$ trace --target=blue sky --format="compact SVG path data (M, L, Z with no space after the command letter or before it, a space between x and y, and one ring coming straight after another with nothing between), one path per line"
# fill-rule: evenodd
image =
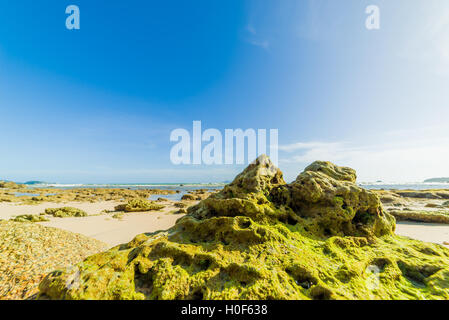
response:
M290 0L164 1L30 1L0 2L0 107L2 134L0 138L0 177L13 180L42 180L66 183L149 182L198 182L231 180L241 166L175 166L170 163L170 132L177 128L191 129L193 120L201 120L204 128L254 128L279 129L279 165L290 181L308 164L318 158L357 168L360 180L415 181L436 176L449 176L449 127L447 123L449 108L449 6L446 0L348 1L317 0L303 1ZM381 30L368 31L365 27L365 7L372 4L380 6ZM79 5L81 13L81 30L65 29L65 7L71 4Z

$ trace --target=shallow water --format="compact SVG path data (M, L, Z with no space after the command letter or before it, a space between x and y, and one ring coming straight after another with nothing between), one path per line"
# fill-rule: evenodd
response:
M16 192L15 191L14 196L18 197L27 196L36 197L40 196L40 194L28 193L24 193Z
M94 185L92 184L80 185L52 184L50 185L34 185L29 188L51 188L56 190L60 189L65 190L71 190L83 188L102 189L128 189L132 190L147 189L172 190L178 190L180 193L164 195L166 194L154 194L150 196L149 200L157 200L159 197L168 199L174 201L180 201L183 195L184 195L191 191L202 189L209 191L221 190L225 184L103 184ZM33 196L39 196L39 194L23 193L22 196L28 195ZM48 193L47 195L55 195L58 193Z
M187 193L185 192L180 192L182 193L163 195L165 194L154 194L149 197L150 200L156 200L159 198L164 198L173 201L180 201L183 195Z
M449 189L449 183L390 183L392 184L386 183L359 183L359 187L360 186L367 189L384 190L389 190L393 189L400 190L419 190L440 189Z
M173 200L176 200L189 191L201 189L214 190L223 188L225 184L223 183L212 184L211 182L206 184L53 184L33 185L28 187L33 188L48 188L61 189L94 188L115 188L136 190L143 189L179 190L182 193L173 196ZM388 190L392 189L403 190L409 189L414 190L443 189L449 189L449 183L390 183L378 182L374 183L368 182L362 182L357 184L363 188L380 190L381 189ZM163 195L156 195L151 198L153 199L159 197L170 198Z

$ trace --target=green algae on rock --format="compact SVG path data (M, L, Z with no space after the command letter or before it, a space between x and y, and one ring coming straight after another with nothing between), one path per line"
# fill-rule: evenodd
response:
M71 207L64 207L60 208L50 208L46 209L44 214L53 216L54 217L62 218L71 217L86 217L87 213L83 210Z
M182 196L181 199L182 200L187 200L192 201L197 200L197 196L196 196L192 194L186 194Z
M112 218L116 219L121 220L124 218L124 213L122 212L118 212L120 213L116 213L112 215Z
M28 187L22 184L18 184L14 182L10 181L0 181L0 188L11 189L21 189L26 188Z
M129 200L126 204L122 204L115 207L115 211L135 212L155 211L163 209L165 206L157 204L151 201L144 199L131 199L133 200Z
M24 192L23 194L17 195L14 194L22 188L27 188L26 185L6 184L0 182L0 195L0 202L14 202L27 205L35 205L44 202L64 203L71 202L88 202L92 203L102 201L127 201L136 198L147 198L154 194L161 195L176 194L180 190L143 189L131 190L133 189L103 188L82 188L66 189L44 188L33 188L31 192L34 194L39 194L39 196L32 196ZM1 186L7 186L3 189ZM11 188L6 188L8 186ZM23 189L27 190L31 189Z
M184 208L188 207L188 205L182 202L176 202L172 205L174 205L174 207L179 208Z
M30 214L28 215L20 215L10 219L10 221L19 222L45 222L50 220L41 215L34 215Z
M310 166L292 183L286 184L279 169L265 156L261 156L222 190L188 209L188 214L177 221L175 226L166 231L139 235L130 242L92 256L72 268L52 272L40 283L40 298L61 299L449 299L449 250L439 245L422 242L394 235L395 219L384 211L376 194L355 185L355 173L352 169L339 167L327 162L316 162Z
M412 221L419 222L434 223L438 223L449 224L449 211L435 211L413 210L390 210L389 212L399 221Z

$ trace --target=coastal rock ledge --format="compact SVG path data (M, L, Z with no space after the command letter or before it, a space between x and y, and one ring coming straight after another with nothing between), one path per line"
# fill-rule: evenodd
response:
M320 161L309 166L291 184L286 184L281 171L265 156L261 156L222 190L188 209L188 214L178 220L172 228L166 231L139 235L130 242L92 256L70 269L54 271L41 282L39 298L44 299L449 299L449 250L439 245L417 241L394 235L395 219L383 209L377 195L356 185L356 172L351 169Z

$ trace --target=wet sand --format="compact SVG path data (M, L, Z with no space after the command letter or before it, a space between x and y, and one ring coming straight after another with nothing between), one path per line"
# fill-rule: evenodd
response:
M397 222L396 234L427 242L431 242L443 245L449 248L449 245L442 244L444 242L449 243L449 225L445 224L424 223L414 222Z
M80 218L75 218L53 219L51 221L39 223L44 226L53 227L81 234L104 242L111 247L131 241L137 235L145 233L168 229L174 225L177 219L184 215L172 214L165 210L157 212L129 213L124 215L123 220L115 219L108 215L93 216Z
M91 215L101 214L102 210L113 210L116 205L120 203L115 201L104 201L95 203L85 202L74 202L60 203L46 202L34 205L23 205L15 203L0 203L0 219L8 220L14 216L20 215L31 214L36 215L44 212L48 208L72 207L80 209Z
M151 232L168 229L174 225L177 219L181 218L183 214L174 214L173 212L180 209L173 206L174 202L159 202L167 207L159 211L127 213L123 214L123 218L117 219L112 217L114 213L104 213L103 210L113 210L116 205L120 203L115 201L103 201L105 202L89 203L72 202L64 203L50 203L48 202L37 205L19 205L12 203L0 203L0 219L8 220L14 216L25 214L39 214L45 211L46 208L74 207L85 211L90 216L84 217L62 218L52 218L47 222L38 223L43 226L52 227L80 234L103 242L111 247L131 241L138 234Z

